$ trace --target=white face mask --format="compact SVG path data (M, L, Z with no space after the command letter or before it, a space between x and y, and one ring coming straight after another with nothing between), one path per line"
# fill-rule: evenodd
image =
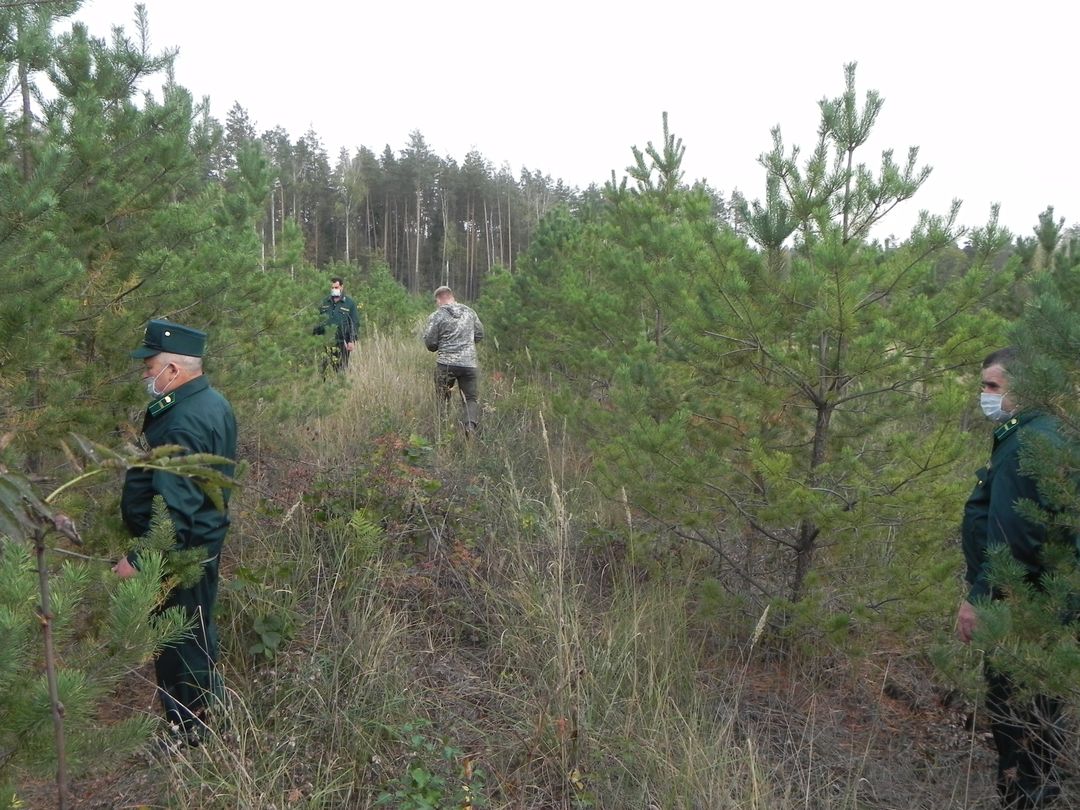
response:
M999 422L1005 421L1011 414L1002 409L1004 394L981 393L980 397L980 406L985 416L992 421Z
M155 399L163 395L166 391L160 391L156 388L156 384L162 373L163 373L170 367L166 365L151 379L145 380L144 383L147 394L151 399Z
M342 296L344 290L335 288L331 288L330 295L337 298Z

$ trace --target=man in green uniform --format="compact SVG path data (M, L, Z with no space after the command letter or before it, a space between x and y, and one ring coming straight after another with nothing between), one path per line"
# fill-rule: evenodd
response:
M357 306L354 300L345 294L343 288L343 281L341 277L332 277L330 293L320 304L319 312L323 319L314 329L315 334L324 335L328 326L334 330L335 344L329 350L333 353L330 362L336 371L343 371L348 365L350 354L354 351L360 332L362 324Z
M193 622L191 634L160 653L154 663L159 692L167 720L190 742L197 742L207 706L221 690L214 668L218 652L218 637L213 615L217 592L220 550L229 525L228 513L217 508L192 479L166 472L135 469L127 472L121 499L122 520L134 537L144 536L150 529L153 497L160 494L167 505L180 549L202 548L205 562L202 579L191 587L173 589L163 607L180 607ZM144 418L143 433L150 448L173 443L193 453L210 453L231 459L236 457L237 428L230 403L209 384L201 369L207 334L192 328L154 319L147 325L142 345L131 353L144 363L143 380L151 401ZM131 554L119 561L113 569L121 578L135 575L138 560ZM231 476L234 468L230 465L221 471ZM229 493L224 492L226 506Z
M983 601L1006 597L991 585L989 549L1006 546L1014 559L1026 570L1028 582L1036 589L1043 589L1043 547L1052 537L1045 525L1031 521L1017 511L1017 502L1028 499L1050 513L1054 511L1040 493L1035 479L1021 470L1019 452L1022 444L1038 434L1060 442L1056 421L1047 413L1020 407L1010 390L1009 367L1017 362L1016 349L1006 347L991 354L983 361L981 405L984 414L996 424L989 463L977 472L977 483L964 508L962 538L969 591L957 614L957 636L965 643L971 642L979 620L974 606ZM989 665L986 669L988 715L998 757L997 785L1003 808L1045 808L1059 796L1060 786L1055 764L1064 742L1060 724L1061 700L1041 694L1021 701L1015 683L1004 673Z

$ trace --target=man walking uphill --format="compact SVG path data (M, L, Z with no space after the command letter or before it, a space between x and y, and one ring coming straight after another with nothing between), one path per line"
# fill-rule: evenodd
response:
M974 606L982 601L1007 598L990 581L990 550L1004 546L1026 573L1025 580L1038 591L1044 589L1044 546L1054 538L1046 526L1028 519L1017 509L1019 501L1031 501L1051 515L1054 510L1040 493L1034 478L1021 470L1019 452L1022 445L1038 435L1060 442L1056 420L1035 409L1021 408L1010 390L1010 370L1015 371L1018 360L1016 350L1009 347L992 353L983 361L981 405L985 415L996 424L989 464L977 472L977 483L964 508L962 537L969 591L957 614L957 636L965 643L971 642L979 620ZM1003 807L1012 809L1048 807L1060 794L1056 762L1064 740L1060 726L1061 700L1047 695L1024 696L1010 677L990 664L986 668L988 716L998 757L997 784Z
M325 334L326 327L334 329L335 345L327 348L331 353L330 363L336 371L342 371L348 367L350 354L354 351L360 332L361 324L359 312L355 301L344 293L342 277L332 277L330 293L320 304L319 312L323 319L313 330L315 334Z
M435 381L437 401L441 411L447 408L454 383L458 385L464 399L464 426L467 437L473 435L479 426L478 381L478 362L475 344L485 336L483 326L476 314L470 307L457 303L450 287L440 286L434 293L438 308L429 316L423 335L423 340L428 350L436 353Z
M179 607L194 624L191 634L161 651L155 661L155 674L166 719L183 734L187 742L197 742L209 704L221 691L214 669L218 651L218 638L213 616L218 586L219 557L230 520L190 478L162 471L135 469L128 471L121 496L121 512L125 525L134 537L144 536L150 529L154 496L163 497L175 530L178 549L203 549L203 577L191 587L173 589L162 607ZM179 445L192 453L209 453L235 460L237 432L233 411L227 400L210 386L201 369L207 334L192 328L154 319L147 325L142 345L131 353L144 362L143 378L150 401L144 418L143 433L151 448L169 444ZM122 579L136 574L137 559L129 554L112 568ZM221 471L231 476L234 468L230 465ZM229 492L222 492L227 508Z

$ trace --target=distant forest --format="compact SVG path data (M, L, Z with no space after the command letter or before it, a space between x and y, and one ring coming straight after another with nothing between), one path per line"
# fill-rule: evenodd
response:
M230 110L219 138L211 173L223 178L235 167L240 153L257 143L273 174L273 189L261 226L266 257L278 259L292 222L303 240L303 259L318 268L336 262L366 266L374 255L384 258L396 280L415 293L447 282L469 298L477 297L484 279L497 265L512 270L527 249L541 219L552 207L562 204L577 212L602 202L601 189L594 185L584 190L568 187L542 171L523 168L516 177L506 163L497 169L477 150L470 151L461 162L434 154L420 131L412 131L407 145L397 153L387 144L379 155L364 145L351 154L343 148L332 163L316 131L310 130L293 143L285 129L276 127L258 136L247 112L238 101ZM721 195L712 193L718 213L726 211Z

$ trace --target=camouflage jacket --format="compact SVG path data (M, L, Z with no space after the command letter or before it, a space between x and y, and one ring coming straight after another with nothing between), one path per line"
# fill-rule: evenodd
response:
M437 362L441 364L474 368L478 365L475 344L484 337L484 328L476 314L470 307L454 302L440 307L429 316L423 335L423 340L428 350L437 353Z

